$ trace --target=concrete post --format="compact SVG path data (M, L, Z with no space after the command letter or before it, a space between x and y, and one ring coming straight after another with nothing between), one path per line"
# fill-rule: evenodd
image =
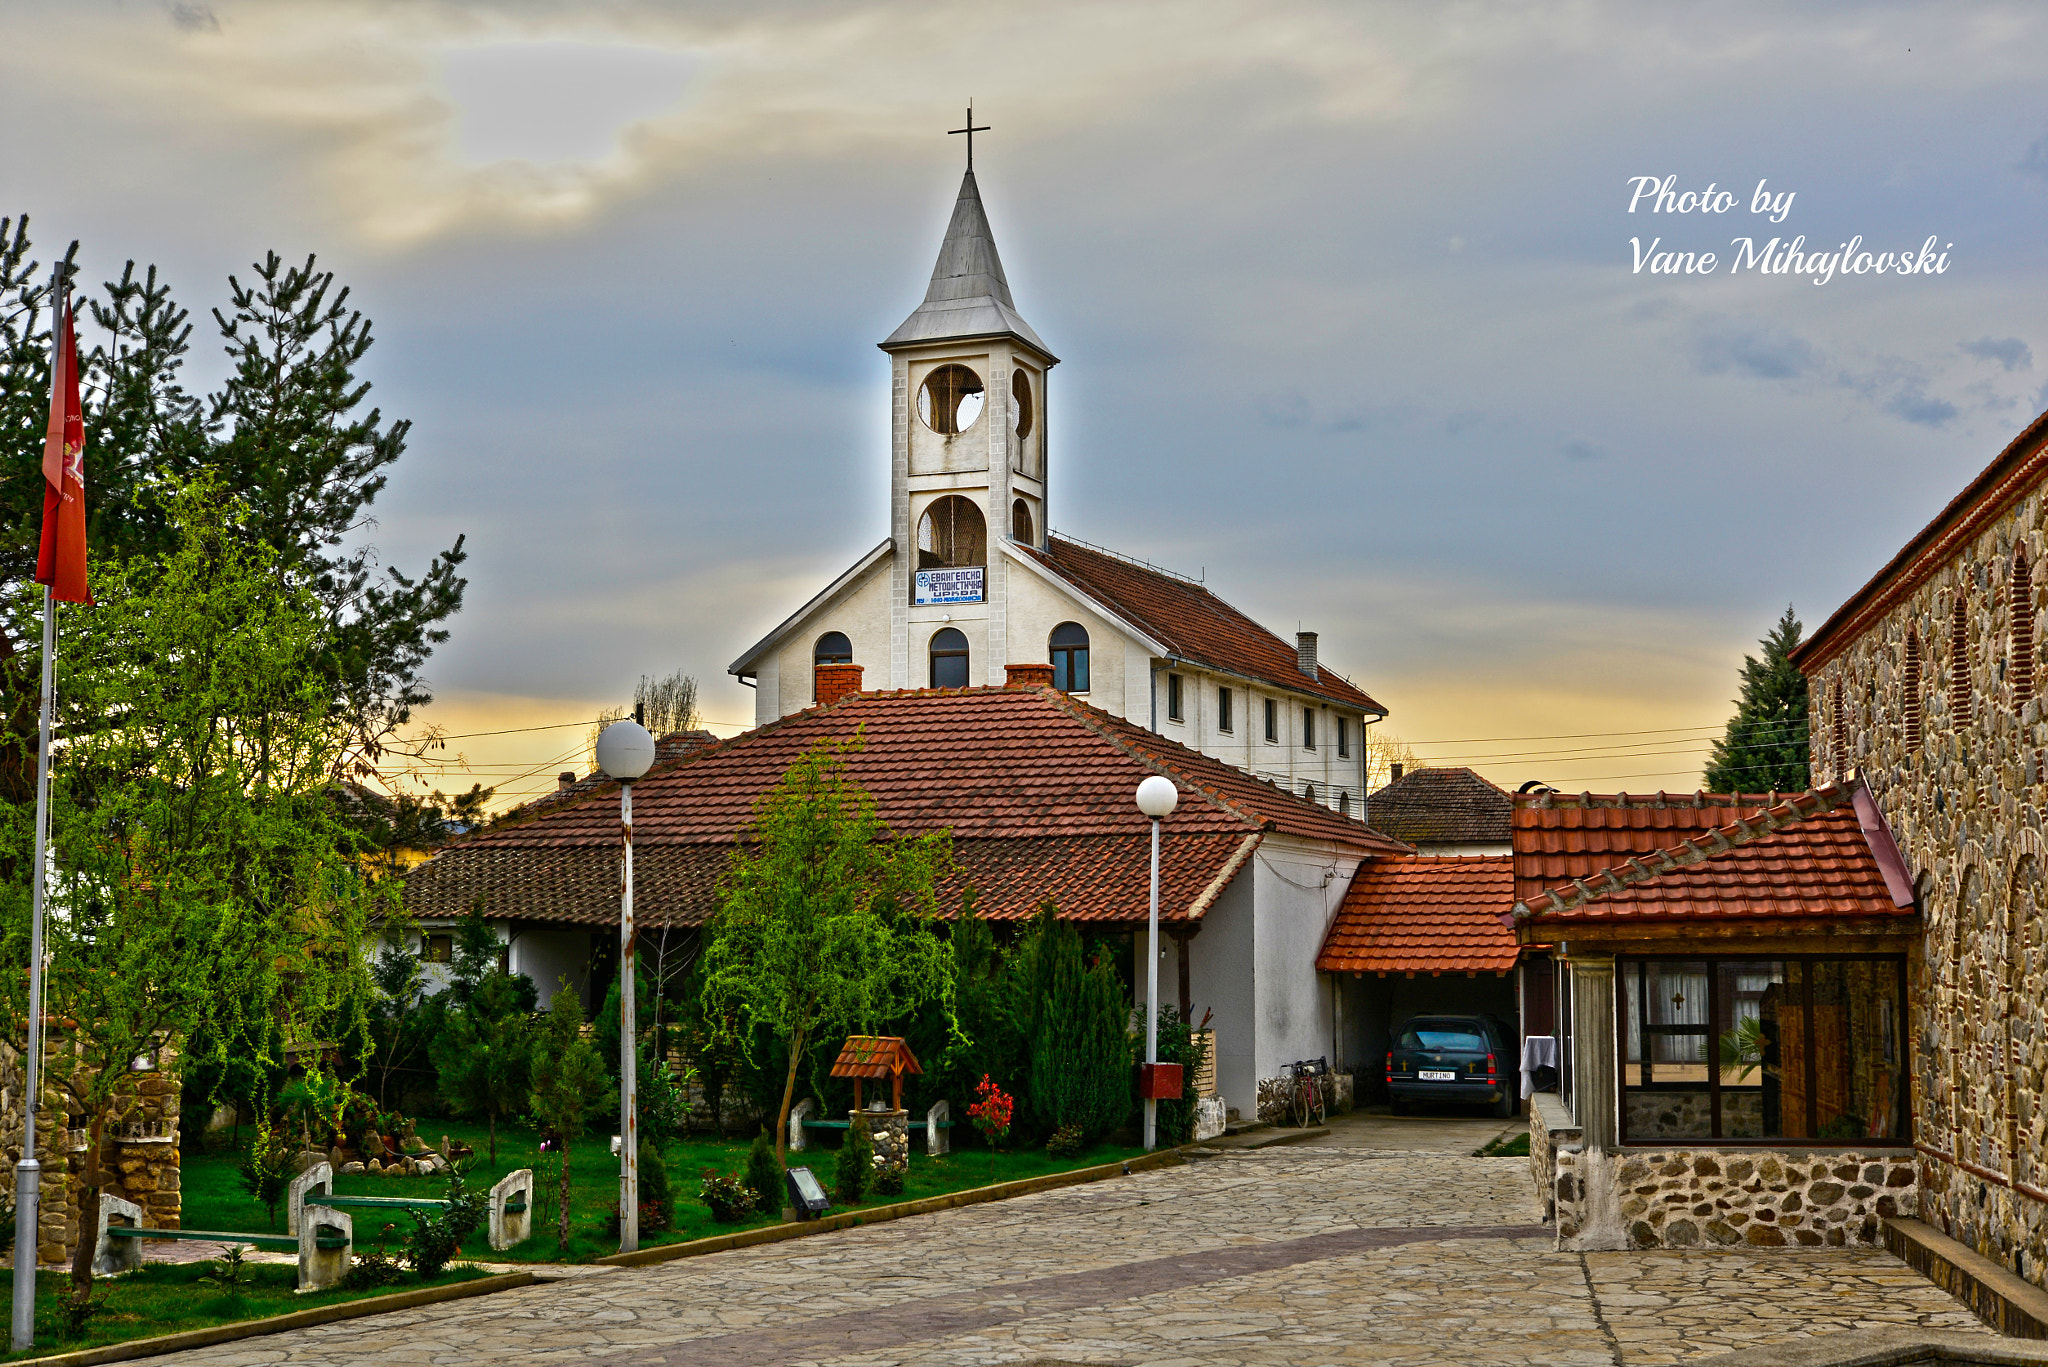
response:
M1621 1215L1619 1124L1614 958L1611 954L1568 952L1563 956L1572 973L1572 1026L1573 1108L1582 1136L1574 1153L1570 1144L1559 1145L1558 1169L1571 1168L1569 1202L1577 1206L1576 1233L1568 1237L1564 1230L1573 1221L1565 1208L1567 1193L1559 1191L1559 1248L1576 1251L1620 1250L1628 1247Z
M302 1208L310 1201L317 1203L320 1198L333 1194L334 1170L329 1162L320 1162L311 1165L289 1181L287 1203L288 1234L299 1234Z
M949 1151L949 1137L941 1126L950 1119L949 1101L942 1097L929 1108L926 1119L927 1152L931 1155L943 1155Z
M503 1251L525 1241L530 1236L534 1202L534 1185L532 1169L519 1169L510 1173L490 1189L489 1242L493 1250ZM508 1208L516 1201L522 1208L515 1210Z
M302 1210L299 1237L297 1292L307 1293L338 1285L346 1278L352 1264L352 1219L347 1213L309 1202ZM347 1242L337 1249L321 1249L317 1241L323 1233L331 1237L338 1235Z

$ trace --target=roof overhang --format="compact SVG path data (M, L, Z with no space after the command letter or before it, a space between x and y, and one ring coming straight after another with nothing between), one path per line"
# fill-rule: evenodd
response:
M782 642L785 637L806 618L855 586L879 563L891 553L894 539L888 537L753 645L727 668L728 675L754 674L760 658Z

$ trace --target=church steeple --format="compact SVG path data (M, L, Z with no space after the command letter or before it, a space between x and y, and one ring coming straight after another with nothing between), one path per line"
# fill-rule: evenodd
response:
M1057 361L1016 310L971 167L964 176L953 213L923 303L879 346L886 350L938 341L1014 336L1045 356L1048 364Z

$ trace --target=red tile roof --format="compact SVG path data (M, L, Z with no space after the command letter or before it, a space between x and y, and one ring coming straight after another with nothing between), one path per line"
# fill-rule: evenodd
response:
M1320 667L1317 678L1301 672L1296 648L1196 582L1059 536L1050 536L1045 551L1021 545L1015 548L1154 638L1175 655L1194 663L1384 716L1387 709L1328 667Z
M1323 972L1504 972L1514 967L1520 951L1514 931L1503 924L1500 917L1512 901L1513 856L1500 855L1462 858L1417 856L1369 861L1358 870L1319 953L1316 967Z
M1169 920L1196 917L1270 831L1330 842L1366 853L1406 853L1406 848L1361 824L1047 688L977 688L857 695L800 713L652 769L634 791L636 918L649 927L700 924L715 903L715 886L757 801L804 751L821 738L863 741L847 759L848 775L873 795L882 820L900 834L951 828L959 871L946 894L974 885L981 914L1004 919L1028 916L1048 897L1072 918L1140 923L1148 911L1149 826L1131 798L1140 779L1158 772L1174 778L1184 797L1166 824L1161 863L1161 914ZM492 917L589 924L617 921L618 806L613 785L575 801L479 832L414 869L407 879L406 904L418 917L454 916L481 898Z
M1519 796L1514 801L1512 840L1516 860L1514 900L1525 900L1546 889L1606 869L1632 855L1648 855L1680 844L1683 840L1732 823L1741 816L1778 803L1780 795L1659 794L1653 796L1544 793Z
M1414 770L1371 794L1366 815L1374 828L1410 843L1509 844L1515 797L1468 768L1459 767L1427 767Z
M1649 832L1662 829L1667 842L1659 849L1640 848L1537 893L1523 896L1522 810L1517 809L1516 906L1502 918L1504 923L1581 924L1622 920L1796 920L1914 916L1916 908L1897 849L1866 789L1853 785L1834 785L1766 805L1713 807L1652 809L1668 812L1736 811L1737 815L1722 825L1604 826L1591 829L1632 833L1647 845ZM1587 827L1526 828L1531 837Z

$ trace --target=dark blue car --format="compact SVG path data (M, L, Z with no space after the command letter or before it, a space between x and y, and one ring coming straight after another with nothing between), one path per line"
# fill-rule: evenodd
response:
M1386 1063L1386 1080L1392 1111L1404 1114L1416 1100L1491 1105L1496 1116L1508 1119L1518 1111L1518 1062L1509 1047L1510 1031L1496 1018L1480 1015L1429 1015L1412 1017L1394 1031Z

